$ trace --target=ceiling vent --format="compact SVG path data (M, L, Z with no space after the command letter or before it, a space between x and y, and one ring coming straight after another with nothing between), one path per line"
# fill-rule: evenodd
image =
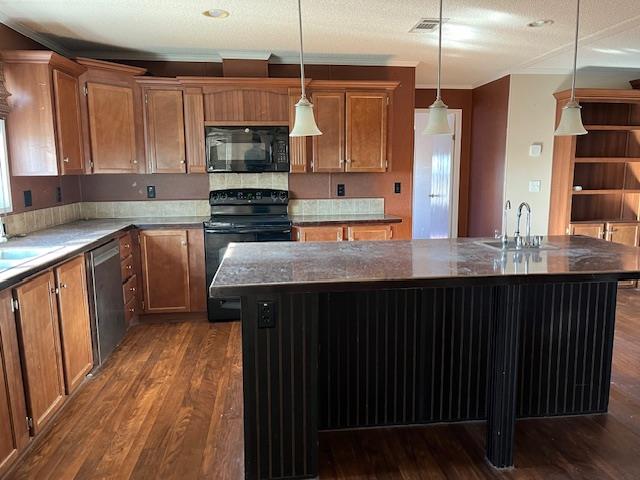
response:
M409 33L428 33L437 32L439 25L439 20L436 18L421 18L414 27L410 29ZM445 23L450 19L443 18L441 22Z

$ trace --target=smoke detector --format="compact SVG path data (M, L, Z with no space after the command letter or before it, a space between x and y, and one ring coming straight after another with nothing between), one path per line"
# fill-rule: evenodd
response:
M431 33L437 31L440 23L437 18L421 18L409 31L409 33ZM441 22L446 23L449 19L444 17Z

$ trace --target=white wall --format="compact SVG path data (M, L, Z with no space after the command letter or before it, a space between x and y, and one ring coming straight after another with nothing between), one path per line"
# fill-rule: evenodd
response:
M504 196L513 203L507 225L509 234L512 235L515 227L515 210L521 202L526 201L532 206L532 233L537 234L546 234L548 230L549 208L556 100L552 93L570 88L570 78L566 75L516 74L511 76L507 131ZM640 72L618 71L614 69L585 69L578 72L577 88L630 88L628 80L640 77ZM529 146L533 143L542 143L541 157L529 157ZM530 180L539 180L541 184L540 192L536 193L529 192L529 184Z

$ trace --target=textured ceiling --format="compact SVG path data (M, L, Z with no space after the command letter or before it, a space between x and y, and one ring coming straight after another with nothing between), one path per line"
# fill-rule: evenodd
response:
M0 0L0 21L47 42L68 54L110 58L217 60L222 56L258 56L267 52L273 53L272 61L295 62L297 49L297 0ZM570 49L576 5L570 0L445 0L444 16L449 19L444 28L443 84L450 86L468 87L481 84L511 72L564 72L570 64ZM305 49L309 63L336 63L417 65L417 85L432 85L435 80L437 33L423 34L407 33L421 17L436 17L437 0L303 0ZM640 0L583 0L580 65L637 68L640 63ZM220 21L203 16L202 12L212 7L231 11L230 17ZM526 23L542 18L554 19L554 25L536 29L526 27Z

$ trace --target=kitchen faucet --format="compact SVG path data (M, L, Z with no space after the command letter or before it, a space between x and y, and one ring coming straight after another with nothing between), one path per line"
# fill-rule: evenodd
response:
M522 202L518 208L516 218L517 216L516 230L514 234L515 243L517 248L527 247L531 246L531 209L530 205L526 202ZM522 214L522 209L525 208L527 213L526 222L526 234L524 242L520 233L520 221Z
M8 238L6 234L5 228L2 219L0 219L0 243L2 243L7 242Z
M503 248L506 248L508 244L507 223L507 218L508 212L511 208L511 204L510 200L506 200L503 211L502 231L501 238Z

